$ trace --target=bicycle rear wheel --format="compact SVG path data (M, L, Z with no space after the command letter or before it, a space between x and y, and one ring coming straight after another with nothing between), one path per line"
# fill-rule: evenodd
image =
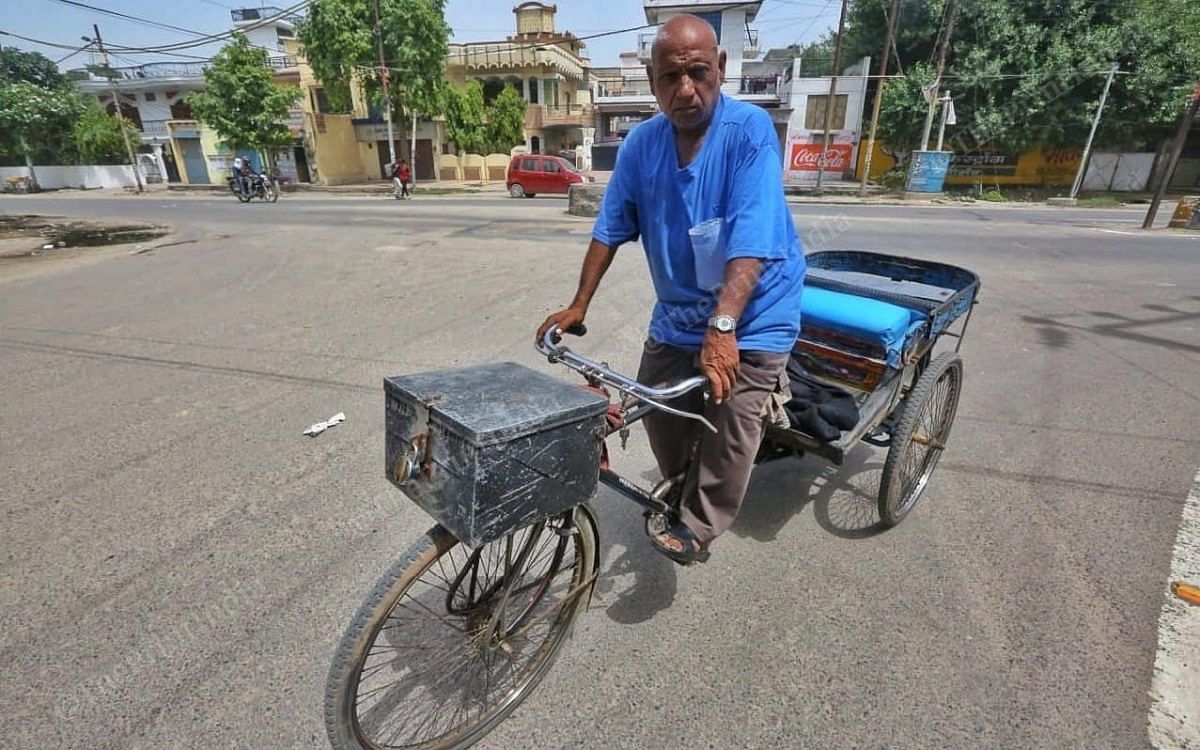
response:
M327 683L325 707L327 731L334 749L418 748L425 750L469 747L512 712L546 674L578 613L586 608L599 566L597 530L591 509L584 504L560 516L530 525L477 549L468 549L443 527L437 525L380 579L342 638Z

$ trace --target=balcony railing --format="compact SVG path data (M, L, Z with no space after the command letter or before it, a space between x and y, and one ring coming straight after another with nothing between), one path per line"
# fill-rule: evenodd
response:
M535 47L528 44L498 43L476 43L472 44L450 44L447 56L447 64L454 66L464 66L471 70L486 69L499 70L540 66L553 67L569 77L577 79L582 78L583 68L579 59L556 45L550 44Z
M619 81L614 81L600 87L597 97L640 97L653 96L648 77L642 77L632 76L623 78Z
M110 73L120 80L135 80L165 78L201 78L209 66L208 62L157 62L135 66L109 69ZM279 55L267 58L267 65L274 69L297 68L297 57L288 55ZM96 77L105 78L104 73Z
M752 57L757 55L759 51L759 31L756 29L747 29L743 45L744 47L743 55Z
M778 96L779 82L778 76L768 76L746 77L739 79L738 93L744 95L757 95Z
M649 61L651 57L651 52L653 43L657 33L643 33L638 35L638 54L639 60L645 61Z
M141 132L147 136L154 137L169 137L170 133L167 124L169 120L143 120L141 124Z

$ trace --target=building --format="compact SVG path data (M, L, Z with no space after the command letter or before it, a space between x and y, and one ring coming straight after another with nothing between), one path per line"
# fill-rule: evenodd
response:
M786 116L786 129L780 146L785 160L784 175L786 183L800 183L816 179L823 145L827 109L830 97L832 61L827 59L809 60L794 56L779 78L780 106L778 122ZM824 177L833 180L852 178L856 168L863 127L863 119L871 61L868 56L841 72L837 79L830 128L830 143ZM773 50L766 55L768 62L775 53L782 59L788 55L788 50Z
M727 54L723 93L764 108L771 114L785 161L785 180L797 182L816 177L813 144L819 157L831 80L831 60L800 60L795 49L770 50L759 60L759 33L751 27L763 3L713 0L644 0L643 7L647 23L660 25L675 14L690 13L707 20L717 33L719 48ZM611 171L619 143L633 126L658 112L646 70L656 32L640 33L637 50L622 54L617 68L594 68L591 75L596 114L596 145L593 149L594 169ZM852 173L865 100L869 58L863 58L838 78L831 129L831 147L826 176L834 179Z
M139 158L143 173L151 181L162 180L187 184L221 183L231 170L232 152L220 144L217 134L196 120L186 100L189 94L203 90L205 62L159 62L124 68L108 68L105 60L95 59L96 64L107 69L107 75L114 75L122 115L135 123L143 135ZM299 83L301 78L297 58L286 51L285 42L295 38L295 17L285 16L277 7L231 10L232 27L246 33L252 44L268 49L268 61L281 83ZM305 149L301 110L296 109L287 123L298 140L294 146L275 153L277 167L286 179L305 182L311 179L308 167L309 156ZM108 77L96 74L93 70L73 71L81 91L92 96L111 113L117 111ZM261 166L259 154L246 154L257 166Z
M472 79L482 82L485 100L491 100L508 84L520 91L526 103L525 128L526 148L532 152L554 153L577 150L583 154L589 153L594 132L594 117L588 73L590 62L584 53L584 43L570 32L559 32L554 28L557 6L534 2L525 2L514 7L516 33L501 41L486 41L451 45L447 61L447 79L451 84L464 85Z

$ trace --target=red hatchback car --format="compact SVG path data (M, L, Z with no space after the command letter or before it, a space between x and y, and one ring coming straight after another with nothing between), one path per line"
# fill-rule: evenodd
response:
M532 197L539 193L549 193L566 194L571 184L595 181L593 177L585 174L564 158L557 156L537 154L524 154L514 156L508 167L506 184L511 197Z

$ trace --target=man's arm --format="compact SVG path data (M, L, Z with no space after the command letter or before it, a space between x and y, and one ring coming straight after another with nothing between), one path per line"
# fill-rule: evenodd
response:
M583 323L591 301L616 252L616 248L593 238L590 243L584 260L577 291L573 300L568 307L550 315L537 330L535 343L541 343L547 330L564 330L574 325ZM743 298L742 307L746 303Z
M704 374L709 380L713 399L718 404L722 403L732 392L737 376L739 361L739 353L735 330L724 334L710 326L706 331L701 350L701 366ZM741 257L731 260L726 264L724 282L717 300L714 316L728 315L738 320L757 286L763 267L763 261L756 258Z

